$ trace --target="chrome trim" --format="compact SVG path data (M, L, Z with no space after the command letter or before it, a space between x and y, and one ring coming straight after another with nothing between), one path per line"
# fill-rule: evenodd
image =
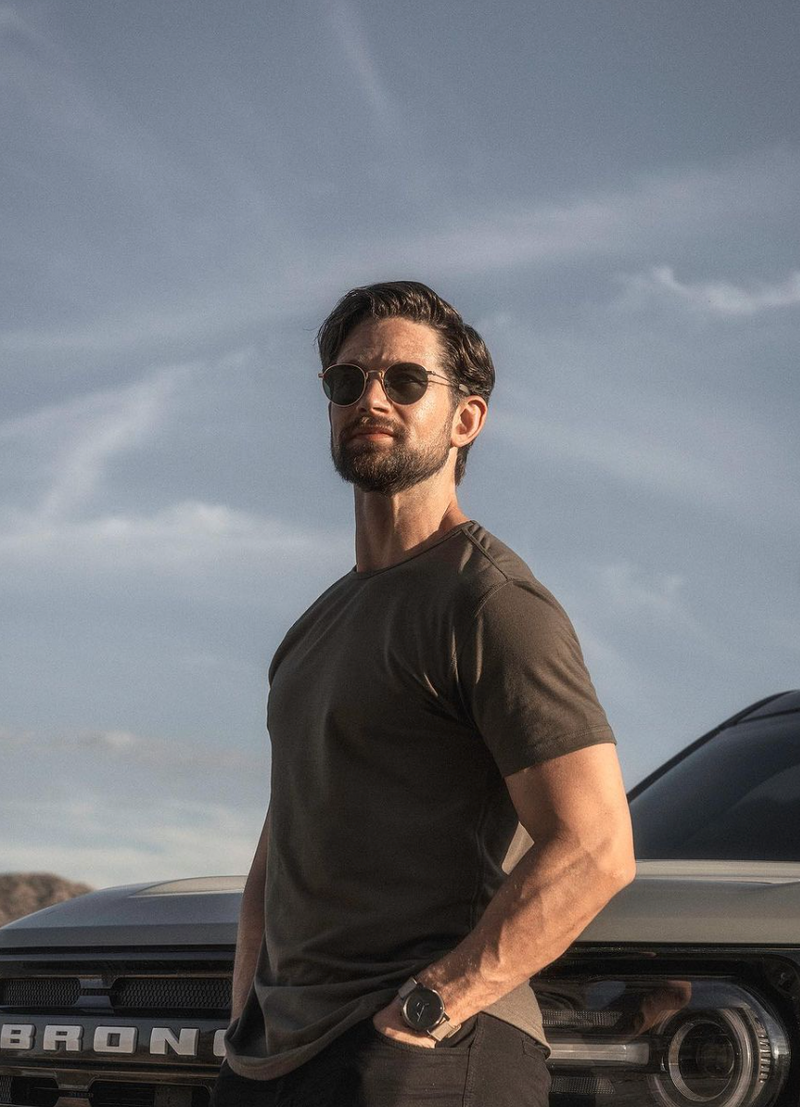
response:
M591 1063L637 1068L646 1066L649 1062L651 1054L650 1045L646 1042L604 1042L588 1043L579 1038L548 1037L551 1050L550 1061L572 1064Z

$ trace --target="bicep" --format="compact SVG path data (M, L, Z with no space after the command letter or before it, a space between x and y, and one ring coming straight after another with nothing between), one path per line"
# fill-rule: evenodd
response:
M535 842L566 834L584 841L598 837L605 838L609 833L630 835L630 823L626 795L615 745L609 741L575 750L528 767L505 777L505 781L520 822Z

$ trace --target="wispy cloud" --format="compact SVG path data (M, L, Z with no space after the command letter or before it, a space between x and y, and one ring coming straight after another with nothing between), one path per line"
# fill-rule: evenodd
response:
M614 478L666 494L686 497L696 502L724 502L727 498L727 481L704 464L701 458L694 458L683 450L680 444L654 438L646 427L632 425L624 433L607 426L588 426L584 423L532 415L519 415L507 409L493 411L491 424L511 443L529 453L531 457L543 457L562 466L577 467L585 474L587 466Z
M613 258L661 248L668 242L696 242L698 235L706 235L746 218L757 219L793 209L800 180L800 158L780 150L763 152L762 158L746 158L732 164L679 173L672 171L639 177L627 191L576 195L562 203L507 206L459 214L457 223L403 240L383 240L384 256L438 272L475 274L530 265L541 266L573 259L604 255Z
M0 751L4 766L2 802L0 806L0 871L45 870L100 886L131 881L246 871L265 812L269 789L269 761L265 745L258 750L142 735L118 729L75 731L19 731L0 727Z
M188 342L200 344L212 338L258 322L263 324L297 316L301 282L274 288L261 281L216 287L200 292L177 291L169 305L132 302L123 309L101 313L85 312L88 318L69 325L35 328L13 328L0 333L0 349L10 354L37 356L41 355L74 357L76 353L107 354L121 350L144 350Z
M617 700L632 703L654 691L657 683L637 652L636 643L657 638L660 650L667 653L699 648L720 652L723 646L695 612L689 583L684 572L672 572L637 564L629 558L606 562L576 561L569 578L559 592L572 617L577 612L574 621L590 671L601 673L603 687ZM646 695L646 685L653 686Z
M322 4L322 9L328 19L342 54L349 64L356 83L373 115L382 135L399 125L400 115L382 79L364 28L363 20L351 0L334 0Z
M696 639L712 643L712 637L693 614L685 596L686 580L682 573L645 572L643 568L627 560L598 566L595 571L599 586L597 596L611 609L615 616L621 616L626 620L632 617L648 622L651 626L655 623L684 635L688 632Z
M20 108L44 148L59 149L67 157L90 163L96 172L110 179L139 204L144 194L152 200L165 198L164 188L191 184L190 179L166 148L159 146L142 126L131 119L124 127L108 108L116 102L110 95L106 102L88 91L80 64L61 43L45 19L46 5L29 5L29 18L24 18L16 8L5 7L6 16L0 23L0 54L3 64L7 103Z
M142 445L160 426L178 386L190 375L191 370L187 366L165 369L134 383L90 393L0 422L0 443L18 463L25 456L29 469L27 476L47 486L36 506L27 506L21 513L28 519L23 529L34 531L70 517L89 504L101 489L108 466L119 454Z
M88 417L86 424L56 462L55 478L36 514L42 520L63 519L88 502L97 491L110 460L122 452L142 444L156 428L180 379L187 375L183 370L171 370L125 388L90 397L86 405Z
M179 802L163 800L156 811L140 804L133 805L118 797L84 795L79 801L45 802L29 799L4 802L0 871L47 871L97 887L191 876L246 874L265 813L258 806L243 808L190 800ZM65 837L64 827L70 827L69 839Z
M93 353L209 339L243 326L297 317L300 311L328 309L331 296L380 272L425 273L432 282L524 269L544 271L557 265L601 257L616 260L660 251L739 224L742 219L757 220L793 209L800 184L800 159L778 149L716 168L640 177L627 191L576 195L560 203L487 205L454 215L433 206L415 229L362 237L331 249L321 259L315 250L292 248L291 261L239 281L215 282L200 291L178 291L167 309L162 302L140 302L121 311L93 313L88 305L81 322L68 325L16 328L0 332L0 350L23 355ZM375 105L383 103L380 93L375 93Z
M643 273L619 277L626 288L626 302L640 303L664 295L679 300L695 311L730 317L751 316L770 309L800 305L800 271L793 271L783 282L771 283L762 281L755 283L749 288L723 281L695 282L682 282L677 279L672 267L660 266Z
M41 731L23 730L0 726L0 748L5 752L16 749L27 749L32 759L38 759L43 763L56 760L68 762L82 757L93 762L97 772L106 767L118 772L121 767L138 765L161 770L180 766L185 775L203 773L215 767L228 773L246 771L253 766L253 757L244 750L183 741L178 739L143 735L121 729L105 729ZM186 787L186 778L176 783L179 790Z
M7 129L5 164L10 180L8 195L27 197L21 208L12 200L1 214L10 323L0 338L0 350L33 356L84 351L97 353L192 340L196 347L205 338L269 316L263 275L297 248L290 205L279 204L268 179L259 176L246 152L220 137L221 126L210 127L201 108L187 120L187 132L197 124L197 147L172 141L158 114L148 114L136 96L129 102L115 67L87 65L82 49L76 49L48 4L9 6L0 27L0 59L4 92L0 116ZM240 90L234 94L218 73L217 100L226 103L228 94L242 98L237 120L258 116ZM275 149L275 130L261 117L253 137ZM171 118L168 102L164 91L163 117ZM280 299L280 279L271 290ZM38 312L25 311L36 300ZM149 90L152 74L142 78Z
M352 553L352 535L345 525L333 532L329 527L293 523L273 513L259 513L204 499L181 499L149 509L123 510L114 507L115 491L109 474L123 454L144 450L159 432L174 424L181 409L181 389L190 381L196 386L192 397L197 401L202 374L196 365L164 368L128 385L93 392L0 422L0 460L16 482L16 500L0 504L4 525L0 534L0 568L5 575L3 588L12 588L37 573L81 580L84 591L115 582L126 586L138 579L149 588L163 584L183 592L203 588L204 597L243 597L278 572L303 574L317 558L321 547L345 566ZM216 384L202 402L215 403ZM221 359L230 370L231 359Z
M572 619L590 675L604 705L611 703L634 705L647 699L651 680L649 672L639 662L633 651L613 641L609 634L601 629L599 619L581 618L574 616L575 607L569 604ZM586 611L596 610L596 596L586 596ZM563 592L564 603L570 603Z
M686 579L679 573L661 574L648 580L644 576L640 568L626 561L600 567L599 575L609 600L616 607L625 611L640 609L658 617L670 620L679 617L682 621L687 612L680 601Z
M202 744L117 730L33 732L0 727L0 752L3 764L3 794L0 806L0 871L42 870L101 886L130 881L246 871L267 805L269 790L269 758L264 744L260 749Z
M317 558L321 549L344 565L352 550L352 535L344 530L336 534L238 510L220 504L186 501L149 514L100 514L83 521L32 520L0 536L0 565L8 572L37 572L56 567L60 574L76 573L86 580L87 588L107 577L121 581L140 575L154 586L161 579L185 589L197 588L201 582L214 580L216 588L228 595L232 587L248 595L265 576L271 576L290 559L293 571L299 573Z
M791 433L754 411L743 408L737 396L715 396L713 403L687 404L684 397L652 384L636 370L615 379L600 376L590 367L565 365L564 372L575 373L573 384L580 382L581 396L559 390L557 375L550 373L546 392L534 391L528 377L514 381L519 399L515 409L497 403L487 422L487 433L496 433L524 455L532 470L563 478L573 472L583 483L600 475L631 488L637 488L697 510L720 512L744 528L759 528L766 522L783 533L795 525L786 513L786 504L794 499L797 444Z
M141 746L141 739L131 732L119 730L108 730L87 733L83 738L85 744L92 747L117 751L127 751Z

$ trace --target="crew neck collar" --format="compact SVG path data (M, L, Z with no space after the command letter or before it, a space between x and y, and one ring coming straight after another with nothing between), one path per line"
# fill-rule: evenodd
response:
M476 524L475 520L470 519L456 525L423 549L411 554L388 566L371 570L358 571L355 565L350 572L350 576L355 579L364 579L388 572L424 555L445 541L467 528Z

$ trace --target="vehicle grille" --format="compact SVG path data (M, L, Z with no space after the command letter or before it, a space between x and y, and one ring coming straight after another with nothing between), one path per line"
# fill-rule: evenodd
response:
M41 1007L61 1007L74 1005L81 993L78 979L62 978L43 978L41 979L11 979L0 982L0 1006Z
M55 1080L47 1078L10 1078L7 1092L5 1089L0 1103L9 1103L23 1105L27 1107L53 1107L60 1096Z
M94 1107L101 1105L105 1107L153 1107L154 1101L154 1090L152 1085L125 1084L117 1082L104 1082L104 1084L94 1084L90 1101ZM176 1092L176 1102L186 1101L187 1105L191 1102L191 1089L179 1089L170 1087L170 1092ZM180 1092L188 1092L188 1096L181 1096Z
M231 1004L231 980L226 978L206 978L200 977L162 978L133 977L117 980L111 991L111 1000L113 1008L126 1011L154 1009L179 1009L188 1008L194 1011L229 1011Z
M210 1100L210 1092L206 1089L172 1085L138 1085L113 1082L96 1082L92 1086L89 1098L92 1107L208 1107Z
M210 1093L207 1088L176 1085L162 1085L105 1081L95 1081L91 1086L88 1094L80 1093L78 1099L82 1102L88 1101L92 1107L209 1107ZM60 1096L55 1080L48 1078L22 1078L0 1077L0 1104L13 1104L19 1107L54 1107Z
M81 988L79 979L63 977L0 980L0 1006L11 1007L55 1009L75 1006L82 997L108 995L113 1009L126 1014L143 1011L191 1010L198 1013L228 1012L231 1004L231 982L229 978L198 977L120 977L109 989Z
M0 956L0 1022L36 1022L36 1047L30 1055L0 1059L6 1074L0 1077L0 1107L55 1107L56 1103L78 1107L209 1107L219 1059L212 1046L213 1035L227 1024L230 1014L232 951L228 946L208 949L176 950L170 948L141 951L115 950L84 956L82 952L62 959L36 950L29 956ZM49 1056L41 1053L39 1035L52 1012L52 1023L69 1023L91 1028L118 1019L121 1024L136 1024L139 1039L135 1055L120 1058L95 1054L90 1044L79 1054L60 1057L57 1071ZM200 1050L191 1055L149 1056L146 1042L154 1024L169 1026L174 1022L200 1025Z

